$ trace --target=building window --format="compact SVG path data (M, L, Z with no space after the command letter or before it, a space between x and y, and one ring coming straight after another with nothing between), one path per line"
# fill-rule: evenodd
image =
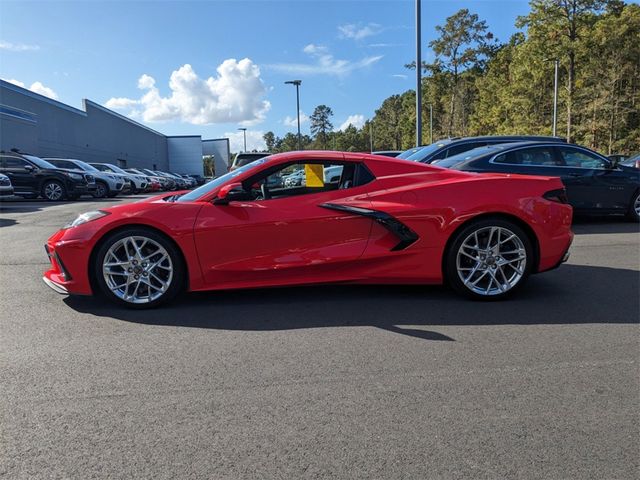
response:
M123 159L117 159L117 166L121 168L126 168L127 166L127 161Z

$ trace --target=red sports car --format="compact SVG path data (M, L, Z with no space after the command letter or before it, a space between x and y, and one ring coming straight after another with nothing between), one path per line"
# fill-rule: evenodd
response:
M277 154L247 164L190 192L166 194L142 201L85 213L49 238L46 248L52 264L43 281L60 293L88 295L100 292L113 301L132 307L153 307L174 297L178 292L338 282L381 284L446 284L475 299L499 299L516 291L530 274L552 269L567 259L573 235L570 228L572 211L559 178L469 173L375 155L320 151ZM302 181L293 185L285 179L290 175L302 176Z

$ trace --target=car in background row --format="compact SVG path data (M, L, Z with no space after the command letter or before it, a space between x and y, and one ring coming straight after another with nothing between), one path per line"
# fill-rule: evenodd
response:
M103 172L119 175L123 175L124 177L128 178L131 183L131 193L136 194L142 192L150 191L149 182L146 175L138 174L133 174L122 169L113 164L105 163L90 163L91 166Z
M0 197L4 197L13 196L14 192L13 186L12 186L10 178L6 175L0 173Z
M147 180L150 191L155 192L163 190L162 184L160 179L156 174L152 175L146 172L142 169L132 168L128 168L124 170L128 173L145 177Z
M591 215L624 214L633 221L640 222L640 170L622 165L615 165L606 157L586 148L573 144L553 142L517 142L481 147L449 158L433 162L433 165L457 170L473 172L510 173L518 174L560 177L566 189L566 195L576 214Z
M95 177L96 187L92 195L96 198L114 197L121 193L126 185L130 186L130 182L121 175L112 174L100 171L94 167L83 161L75 159L57 158L50 158L48 157L44 159L58 168L80 171L89 173Z
M230 165L229 171L232 171L238 168L248 164L254 161L271 155L270 152L245 152L236 154L231 166Z
M207 179L201 175L191 174L186 175L194 179L196 183L196 186L200 186L205 184L207 181Z
M42 197L50 201L58 201L68 199L77 199L83 194L93 193L96 187L95 178L92 174L66 169L61 169L50 163L36 156L15 152L8 153L0 152L0 173L9 177L14 190L15 195L33 198Z
M483 146L520 141L566 142L567 141L559 137L537 136L480 136L476 137L457 137L440 140L430 145L410 149L400 154L397 158L402 158L423 163L431 163L437 160L441 160Z

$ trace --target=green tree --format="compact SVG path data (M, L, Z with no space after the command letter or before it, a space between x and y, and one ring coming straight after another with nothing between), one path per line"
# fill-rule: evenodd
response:
M434 63L424 65L427 71L437 75L446 72L449 79L450 95L448 111L448 120L446 130L447 135L451 135L457 131L463 134L466 129L468 114L470 113L466 107L471 104L469 96L473 94L473 78L466 82L463 73L470 69L479 70L483 68L487 56L493 52L493 34L489 32L485 21L479 19L477 14L470 13L468 9L461 9L453 15L447 18L445 24L436 26L439 37L428 43L436 57Z
M310 117L310 128L311 132L315 137L322 149L326 149L327 138L328 138L327 134L333 129L333 125L331 121L333 114L332 109L325 105L319 105L314 110L314 111Z
M529 42L540 44L540 50L545 52L548 57L559 59L566 70L566 87L565 98L566 120L566 136L568 141L573 141L574 101L577 70L580 65L581 56L586 53L582 50L585 36L589 34L598 16L606 6L612 2L605 0L530 0L531 11L528 15L518 18L517 26L527 28Z
M275 135L272 131L268 131L263 135L263 139L265 142L267 151L271 152L274 151L276 143L276 139Z

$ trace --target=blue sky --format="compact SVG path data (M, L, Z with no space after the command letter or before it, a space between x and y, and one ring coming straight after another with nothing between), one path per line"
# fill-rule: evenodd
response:
M286 121L295 117L295 88L282 82L301 78L301 111L308 116L319 103L329 105L334 111L333 124L338 127L350 118L356 122L371 117L384 98L414 87L414 74L403 67L414 58L414 1L271 1L96 2L24 1L0 3L0 77L55 97L63 102L79 108L84 97L112 108L168 135L199 134L208 139L233 134L232 141L237 147L239 125L247 126L249 147L256 146L263 132L272 130L279 136L296 129ZM435 36L435 26L459 9L465 7L478 14L501 41L513 34L515 18L528 12L528 2L519 0L447 1L423 0L423 58L433 58L426 44ZM303 130L308 133L308 123L303 123Z

